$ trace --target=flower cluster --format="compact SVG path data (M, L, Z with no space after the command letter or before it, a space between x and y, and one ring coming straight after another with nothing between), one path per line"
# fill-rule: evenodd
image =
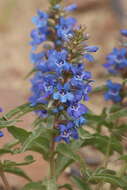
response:
M114 75L118 75L122 76L123 79L126 78L127 74L127 49L126 44L124 39L120 48L114 48L112 52L106 57L106 64L105 62L104 66L108 71L110 73ZM110 80L108 80L106 85L107 89L106 93L104 95L105 100L112 100L112 102L117 103L122 101L122 93L124 93L124 89L122 84L118 83L114 83ZM125 29L124 29L120 31L120 32L122 36L127 37L127 30Z
M95 46L89 46L85 44L86 37L83 33L81 28L77 26L75 18L70 17L61 15L61 12L64 13L71 11L77 7L75 5L71 5L63 9L59 4L53 6L49 13L49 14L38 10L38 15L33 18L33 22L36 26L36 29L33 30L31 34L32 39L31 44L32 45L31 60L34 65L35 74L31 81L32 85L32 95L29 100L32 107L38 104L44 104L45 109L36 111L37 115L41 117L48 117L49 113L48 109L50 106L50 114L53 114L55 116L56 120L55 128L58 130L59 134L55 139L56 142L63 140L69 144L71 138L77 139L78 135L77 128L84 124L86 120L85 121L84 114L88 113L88 108L81 102L89 99L88 95L92 89L91 82L94 80L91 80L92 77L90 72L86 71L84 63L84 58L90 61L93 61L93 56L92 58L91 52L95 52L99 49ZM38 49L42 48L43 45L43 50L38 52ZM48 44L50 40L50 45Z
M112 52L106 57L106 64L105 62L104 66L108 71L109 73L113 74L117 75L115 74L125 75L126 72L127 74L127 48L125 44L123 43L122 42L122 47L118 48L114 48ZM127 37L127 30L121 30L121 34L126 37Z

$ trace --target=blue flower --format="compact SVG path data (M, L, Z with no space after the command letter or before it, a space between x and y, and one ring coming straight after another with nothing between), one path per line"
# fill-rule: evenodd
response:
M74 124L72 122L68 122L65 126L65 124L61 124L58 126L59 130L59 134L60 132L59 137L58 135L55 139L56 142L60 142L62 140L66 142L66 143L70 143L70 139L72 138L77 139L79 138L78 133L76 128L74 128Z
M0 112L3 112L3 110L0 106Z
M31 33L32 42L31 40L30 44L35 47L45 41L46 41L47 37L47 33L46 35L47 30L42 28L36 28L38 29L33 29Z
M75 98L74 97L73 93L70 92L70 85L67 83L63 84L65 85L58 84L57 87L57 91L53 94L53 98L54 100L58 100L63 103L66 103L67 101L71 101Z
M2 131L0 131L0 137L3 137L4 135Z
M77 7L77 5L76 4L72 4L64 8L65 11L74 11Z
M86 48L85 46L85 51L90 52L97 52L99 48L96 46L87 46Z
M59 21L59 23L56 27L58 37L61 38L61 39L66 41L67 40L73 36L73 27L74 27L76 23L76 19L75 19L71 17L66 18L62 17L61 17Z
M84 56L85 59L90 62L94 62L94 58L91 54L87 53L85 53Z
M111 101L118 103L116 102L120 102L122 99L121 95L120 97L120 92L122 88L122 85L118 83L114 83L110 80L108 80L106 85L107 89L107 91L104 95L105 100L113 100Z
M82 115L88 112L88 108L82 104L78 103L74 103L67 108L67 112L70 117L78 119L76 118L78 118Z
M78 64L80 65L74 66L71 68L73 75L73 79L72 77L71 82L72 86L74 86L78 87L83 88L85 83L84 82L88 81L91 77L91 73L87 71L84 70L84 66L82 64Z
M123 70L123 69L127 67L127 60L126 56L127 54L127 49L125 48L121 48L117 49L119 48L114 48L112 52L106 57L107 62L104 64L104 66L108 71L109 72L113 74L120 74Z
M127 37L127 29L124 29L120 30L120 32L123 36Z
M91 85L92 79L91 73L85 70L84 63L84 58L91 62L95 58L90 54L97 51L98 47L94 46L90 46L86 45L85 38L81 27L76 27L76 19L72 17L67 17L66 12L74 10L76 8L76 4L70 5L65 8L58 4L54 5L56 6L52 6L51 13L49 9L49 14L41 11L37 11L37 16L33 17L32 22L35 24L36 28L32 30L31 35L32 40L31 43L32 49L30 57L33 64L35 73L31 81L32 86L31 89L32 94L29 100L31 106L35 106L38 104L42 104L42 109L35 112L38 116L44 118L49 116L49 114L54 116L59 115L57 122L55 126L58 131L58 135L54 140L58 142L62 140L66 142L66 143L70 143L71 139L78 139L78 128L86 123L84 116L87 113L88 109L85 105L81 104L81 100L88 100L88 96L91 91L92 87ZM80 50L75 56L73 55L70 43L74 40L71 38L74 38ZM82 30L81 39L77 39L78 30ZM60 12L65 13L65 15L61 16ZM57 17L54 17L56 13ZM81 40L81 46L79 45ZM76 57L77 54L80 55Z
M36 53L31 52L30 57L32 63L34 63L38 64L42 62L45 55L45 53L44 52Z
M68 71L70 67L70 64L66 61L68 53L67 55L67 51L63 50L59 52L55 50L50 50L48 53L48 59L47 63L50 70L55 71L58 73L61 73L63 71Z
M49 18L48 14L39 10L38 10L37 14L39 15L33 17L32 20L32 21L37 27L38 28L42 28L47 27L48 21L48 16Z
M82 117L77 118L79 119L74 120L74 123L76 127L79 127L85 124L86 123L86 119L85 118L81 116Z

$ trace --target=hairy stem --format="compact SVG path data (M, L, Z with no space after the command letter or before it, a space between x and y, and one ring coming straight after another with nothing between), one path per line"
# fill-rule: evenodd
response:
M2 164L0 162L0 176L4 184L6 190L11 190L11 188L5 175L2 167Z

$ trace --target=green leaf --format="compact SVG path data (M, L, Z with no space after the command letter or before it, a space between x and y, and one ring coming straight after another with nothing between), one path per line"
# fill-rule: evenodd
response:
M56 149L57 152L65 156L66 157L71 159L75 161L80 161L80 156L73 152L71 148L69 148L71 147L66 144L62 143L58 144L58 145Z
M0 120L0 129L13 126L15 123L19 121L20 120L10 120L6 121L2 120L4 121Z
M47 138L41 137L40 137L35 140L34 141L31 145L30 144L29 150L40 153L40 154L44 156L42 157L46 160L50 159L49 158L50 150L49 152L50 146L50 142Z
M122 160L127 161L127 154L125 155L120 156L118 160Z
M3 149L5 148L1 149L0 150L0 155L2 155L10 153L11 153L12 155L13 151L9 149Z
M8 143L7 143L2 147L5 149L9 149L9 150L15 146L20 143L19 140L15 140L10 142Z
M32 181L30 177L20 168L16 167L3 167L4 172L5 172L17 175L18 176L22 177L28 180L28 181Z
M8 160L4 160L3 164L2 162L3 167L8 167L17 166L21 166L28 165L36 161L32 158L34 157L30 155L28 156L27 156L23 159L26 161L18 163L13 161Z
M22 151L23 152L29 148L29 146L30 148L32 144L36 142L34 141L39 137L40 137L42 133L44 136L45 128L41 126L41 127L36 128L33 132L32 130L32 132L28 137L23 144ZM42 137L43 139L43 136ZM44 137L45 139L45 136Z
M117 119L121 117L127 116L127 109L125 108L124 108L120 110L115 112L116 113L110 114L110 115L108 119L108 120L112 121Z
M59 189L63 189L64 187L64 189L73 190L72 186L69 184L65 184L60 186L59 185Z
M21 144L25 143L24 142L28 137L28 136L32 133L25 130L22 128L20 128L12 126L13 127L8 128L8 130L13 137L20 141Z
M98 134L100 133L94 133L96 134L91 134L91 138L87 139L84 139L84 141L83 146L88 145L92 145L102 152L103 153L105 154L107 152L107 148L110 138L113 138L111 139L110 154L114 153L112 152L115 151L121 154L123 151L123 147L121 143L121 142L114 137L110 137L102 135ZM83 137L83 132L82 135Z
M41 183L42 182L32 182L30 183L25 185L22 189L23 190L46 190L46 186L45 188Z
M78 177L74 176L72 178L73 181L77 186L80 190L92 190L89 186L85 181L85 180L82 179Z
M67 157L66 153L64 156L63 154L59 152L59 153L56 160L56 177L58 177L68 166L74 162L74 158L73 160L71 156L71 158L69 157ZM83 142L84 141L81 141L80 139L76 141L74 140L70 145L71 150L73 150L78 151L81 146L82 146Z
M68 166L74 162L74 160L66 157L61 154L58 154L56 162L56 177L59 177L60 175Z
M15 119L17 119L30 112L37 110L46 109L44 106L45 105L39 104L33 107L29 105L31 104L27 103L25 104L24 104L20 106L15 109L12 110L3 116L0 120L3 121L6 119L7 120L11 119L11 118L15 117Z
M114 175L106 174L97 174L99 175L94 175L90 177L89 181L96 180L94 181L101 182L101 181L109 183L113 185L117 185L116 186L124 189L127 188L127 184L123 179L118 177Z

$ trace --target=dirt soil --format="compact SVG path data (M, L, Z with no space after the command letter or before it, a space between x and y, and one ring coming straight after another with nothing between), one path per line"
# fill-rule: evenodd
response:
M47 0L24 0L20 1L12 0L1 0L0 3L0 60L1 64L0 71L0 107L3 107L4 111L6 112L23 103L26 102L30 94L29 90L30 86L29 80L24 80L25 75L29 72L32 67L29 60L30 46L29 47L30 35L30 31L32 30L33 26L31 22L31 17L35 15L37 9L41 9L46 10L48 6ZM87 32L90 33L91 37L89 44L93 45L97 45L101 47L100 52L96 54L96 63L88 65L88 68L94 71L93 75L96 80L96 85L102 83L104 79L105 73L101 65L104 61L106 53L110 51L117 43L119 36L118 30L126 24L125 19L115 12L108 0L76 0L74 1L78 3L79 7L75 14L74 14L81 24L85 24L87 27ZM35 154L35 158L38 160L31 166L26 166L25 168L28 174L35 180L39 180L47 174L47 164L39 155ZM26 181L13 175L7 174L9 182L14 186L21 186L26 183ZM102 104L103 106L103 102L102 98L98 97L96 101L92 98L88 105L98 113ZM26 116L20 126L25 128L30 129L34 114L29 114L31 115ZM1 144L8 142L12 137L8 135L7 131L4 129L5 137L0 139ZM22 161L22 156L20 155L16 155L14 160ZM65 174L60 181L63 182L66 178ZM124 11L127 7L125 0L123 0L123 5L125 2ZM6 159L12 158L11 156L7 154ZM74 0L69 0L71 2Z

